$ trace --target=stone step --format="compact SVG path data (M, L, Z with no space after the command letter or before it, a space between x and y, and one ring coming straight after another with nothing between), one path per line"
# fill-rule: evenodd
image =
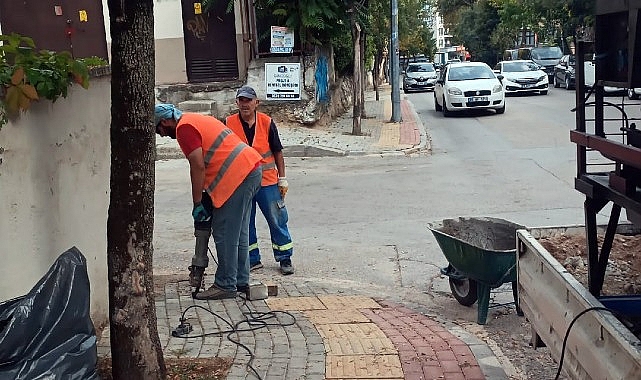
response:
M177 105L179 109L185 112L190 112L208 114L215 116L217 115L217 106L216 102L209 100L188 100L181 102Z

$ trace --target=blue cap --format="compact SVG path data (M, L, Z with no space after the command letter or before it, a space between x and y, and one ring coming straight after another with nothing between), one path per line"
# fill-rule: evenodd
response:
M166 119L170 119L179 120L183 113L172 104L161 104L155 104L154 117L154 126L159 125L157 124L162 120Z
M257 95L255 91L252 87L248 86L244 86L240 88L239 88L237 92L236 98L243 97L251 99L256 99Z

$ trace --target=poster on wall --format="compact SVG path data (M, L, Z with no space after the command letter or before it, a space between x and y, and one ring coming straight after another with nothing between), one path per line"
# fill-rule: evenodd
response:
M300 86L301 76L300 63L265 63L265 80L266 100L301 100Z
M270 53L283 53L290 54L293 52L294 42L294 32L289 30L290 29L286 27L276 26L271 26L271 44Z

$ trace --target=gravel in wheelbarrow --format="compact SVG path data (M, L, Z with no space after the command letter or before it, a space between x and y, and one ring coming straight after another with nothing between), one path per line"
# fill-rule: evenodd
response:
M430 224L429 227L449 264L440 271L449 277L450 287L455 298L461 304L465 306L472 306L478 299L478 308L477 323L482 324L486 323L489 304L490 290L498 287L505 283L511 283L514 300L517 308L517 313L521 314L518 304L516 277L516 230L525 228L524 226L502 219L486 217L461 218L447 219L440 222Z

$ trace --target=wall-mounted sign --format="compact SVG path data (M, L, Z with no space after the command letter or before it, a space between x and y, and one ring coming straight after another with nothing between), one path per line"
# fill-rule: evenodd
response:
M271 46L270 53L285 53L290 54L293 52L294 42L294 32L289 30L290 29L286 27L276 26L271 26Z
M265 63L265 78L266 100L301 100L300 89L301 76L300 63Z
M197 15L202 14L202 3L197 2L195 3L194 4L194 14Z

